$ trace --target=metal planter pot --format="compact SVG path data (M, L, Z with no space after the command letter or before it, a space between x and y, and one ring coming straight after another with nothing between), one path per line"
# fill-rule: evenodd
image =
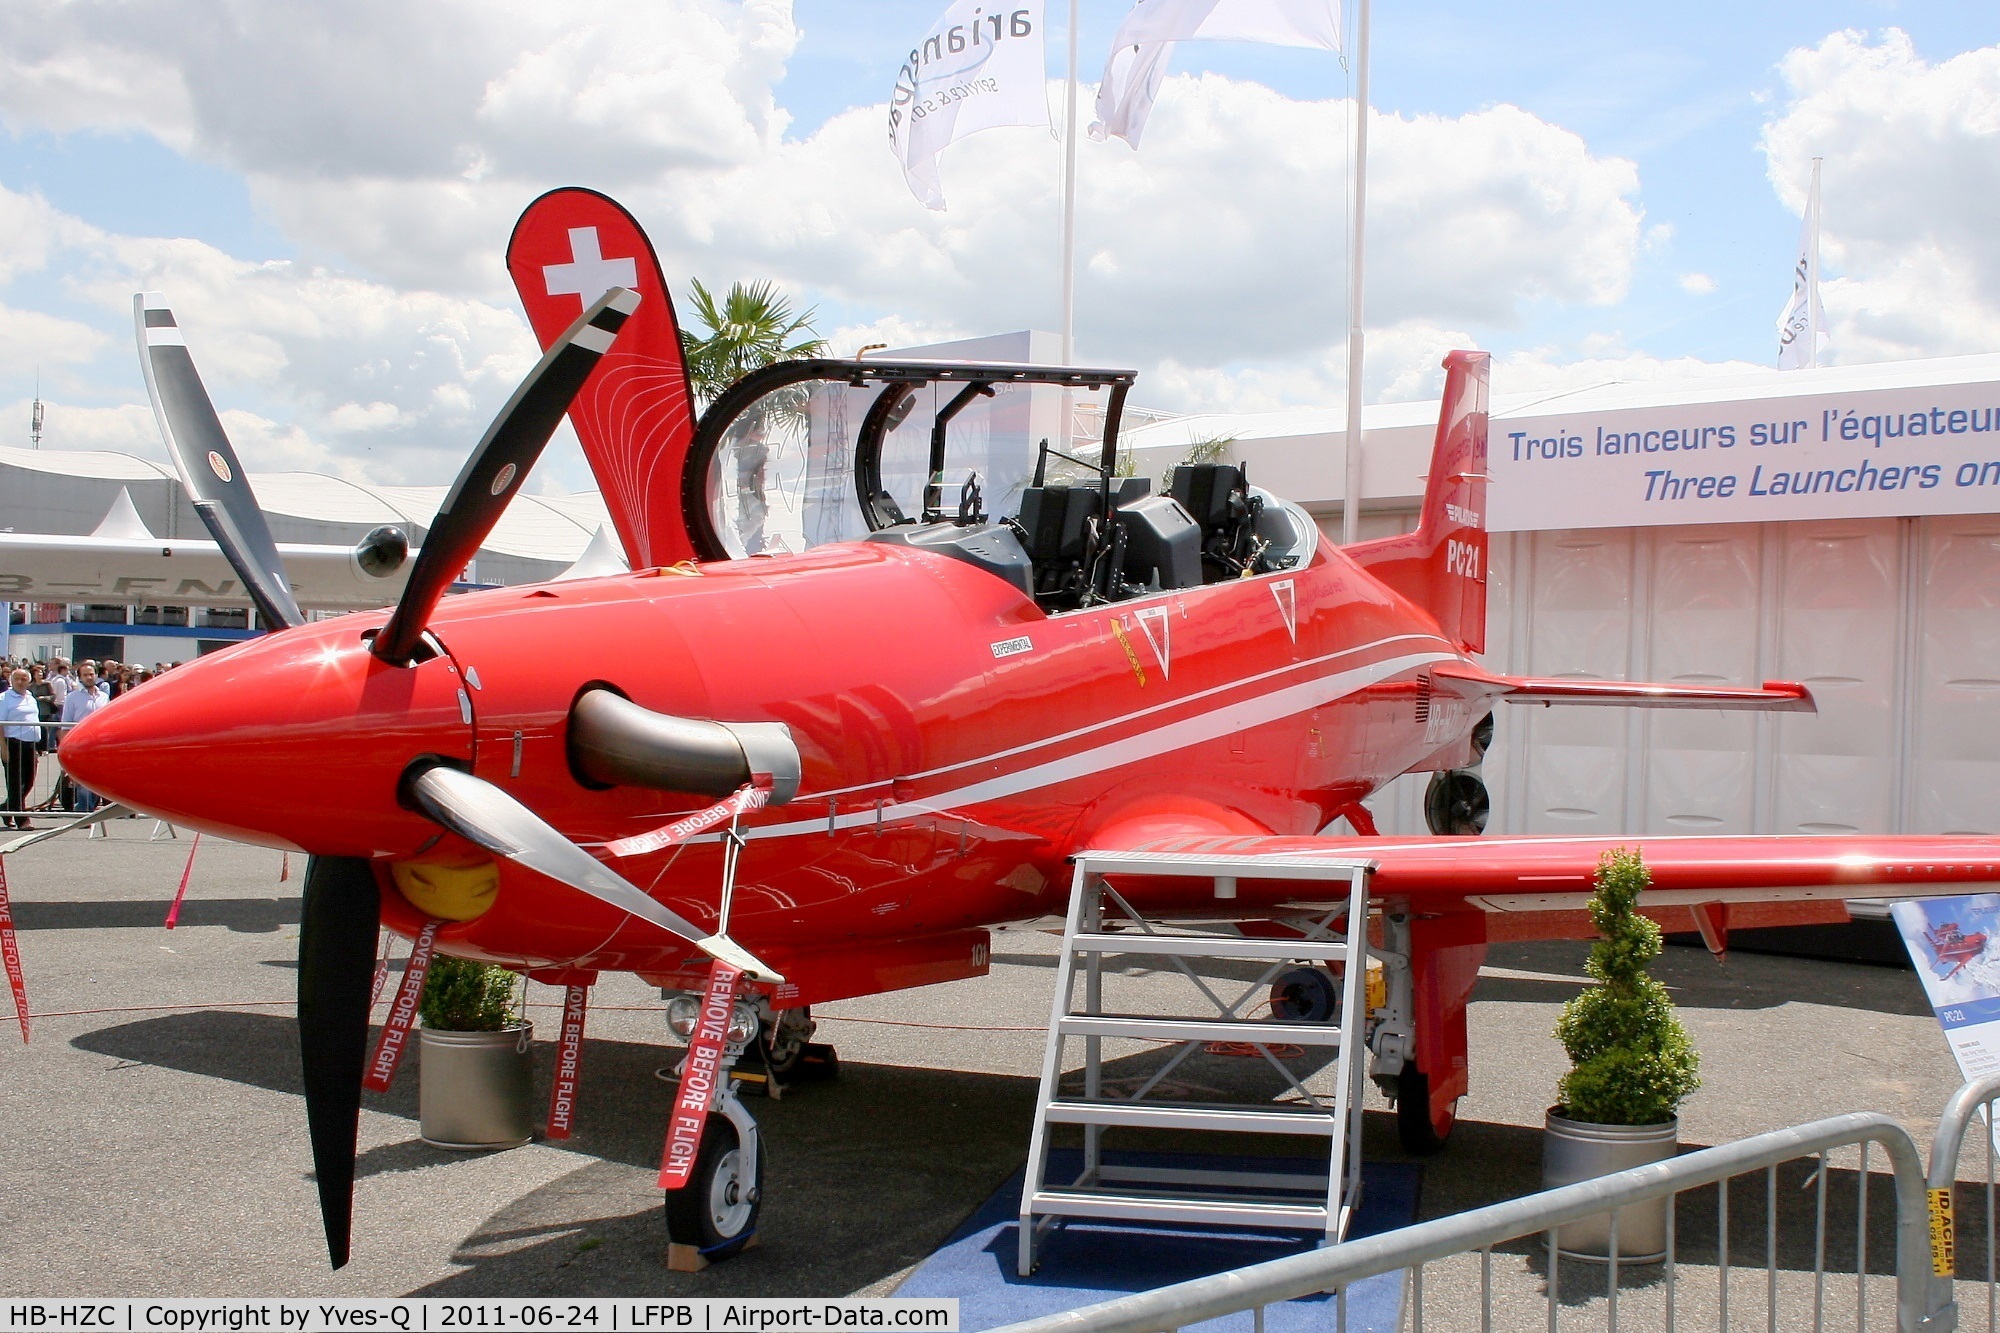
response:
M432 1146L461 1150L509 1149L529 1142L533 1135L532 1025L523 1024L496 1032L462 1032L420 1028L420 1137Z
M1678 1120L1643 1126L1606 1125L1568 1120L1551 1108L1546 1117L1542 1181L1545 1190L1672 1158L1678 1152ZM1617 1210L1618 1255L1620 1263L1658 1261L1665 1256L1670 1197ZM1560 1253L1573 1258L1609 1260L1612 1215L1608 1213L1566 1225L1558 1229L1557 1246Z

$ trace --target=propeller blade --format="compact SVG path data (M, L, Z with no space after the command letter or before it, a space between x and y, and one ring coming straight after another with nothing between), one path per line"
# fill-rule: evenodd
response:
M577 393L639 303L637 293L615 286L598 299L554 342L510 398L467 461L429 529L398 604L372 645L376 657L399 666L410 662L438 600L476 554L512 498L517 485L538 458Z
M640 918L686 940L712 957L722 958L762 981L783 981L782 976L725 936L709 935L666 908L585 851L502 789L463 771L436 764L405 778L408 798L422 813L470 842Z
M358 1124L380 920L378 885L367 860L316 856L309 860L304 882L300 939L297 1009L307 1115L328 1255L335 1270L345 1265L349 1257Z
M265 518L195 367L173 313L162 293L150 292L134 296L135 325L143 371L158 426L192 505L239 577L267 626L289 627L304 623Z

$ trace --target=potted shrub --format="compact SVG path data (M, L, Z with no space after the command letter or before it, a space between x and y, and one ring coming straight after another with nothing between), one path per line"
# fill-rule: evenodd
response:
M439 954L431 961L420 1003L420 1135L427 1144L450 1149L506 1149L529 1142L533 1133L531 1025L521 1019L515 997L518 974L498 966Z
M1651 881L1638 851L1622 848L1605 852L1598 867L1589 913L1600 936L1585 967L1596 984L1566 1003L1555 1031L1573 1064L1558 1086L1559 1103L1546 1114L1543 1187L1551 1188L1672 1157L1678 1150L1678 1107L1699 1086L1698 1058L1663 985L1647 973L1647 966L1663 949L1659 925L1635 912L1638 897ZM1664 1255L1668 1198L1618 1211L1618 1251L1621 1262L1657 1260ZM1558 1237L1558 1250L1578 1257L1609 1258L1609 1214L1562 1227Z

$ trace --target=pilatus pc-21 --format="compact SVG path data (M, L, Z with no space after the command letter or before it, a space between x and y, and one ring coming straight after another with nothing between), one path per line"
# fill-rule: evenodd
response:
M354 1151L379 926L410 938L437 921L436 947L570 985L613 970L696 991L719 965L740 970L738 1041L795 1045L811 1004L984 974L991 926L1062 914L1075 853L1088 849L1368 858L1373 904L1408 925L1391 1006L1408 1019L1379 1029L1373 1066L1413 1147L1437 1147L1467 1086L1466 1002L1488 941L1573 935L1607 838L1318 836L1394 776L1472 763L1497 703L1811 711L1803 687L1724 688L1511 677L1480 666L1486 615L1486 356L1452 353L1420 523L1410 534L1338 547L1301 510L1224 465L1176 468L1165 495L1111 473L1131 371L862 359L788 362L745 377L695 420L670 300L646 237L604 196L562 189L531 205L510 243L509 264L546 354L479 444L434 520L394 609L306 623L164 299L138 300L139 335L162 428L196 497L275 630L117 699L67 738L63 760L82 783L144 813L233 839L309 852L300 944L299 1012L308 1112L331 1257L347 1260ZM1994 880L2000 845L1971 837L1643 837L1652 912L1680 928L1841 917L1844 897L1936 894ZM593 464L631 570L614 576L443 596L514 494L566 410ZM668 1222L677 1239L723 1253L754 1231L759 1193L755 1125L726 1094ZM1226 913L1269 934L1299 917L1300 884L1244 877ZM1160 878L1124 886L1141 914L1217 915L1209 881ZM1064 397L1102 405L1102 447L1067 459L1043 406ZM724 923L725 860L735 885Z

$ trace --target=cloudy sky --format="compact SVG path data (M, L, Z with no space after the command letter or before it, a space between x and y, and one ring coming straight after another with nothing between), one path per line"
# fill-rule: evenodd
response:
M502 268L511 221L545 188L587 184L624 200L651 232L673 284L773 278L817 313L836 350L1058 325L1059 144L1044 129L998 129L957 144L942 160L948 211L928 212L907 190L886 145L885 100L902 56L946 6L933 0L0 0L0 442L23 445L37 373L48 410L47 447L160 452L131 345L130 293L167 291L247 463L417 483L444 483L536 352ZM1373 22L1367 400L1422 398L1448 346L1492 349L1499 391L1771 365L1811 157L1825 157L1824 263L1832 361L1857 362L2000 350L2000 16L1992 0L1611 6L1579 0L1376 0ZM1142 148L1080 143L1078 358L1141 368L1139 403L1178 410L1340 403L1351 70L1330 53L1202 42L1181 47ZM1082 0L1083 77L1093 85L1126 0ZM589 485L573 450L544 464L545 489ZM1051 0L1048 70L1059 77L1068 0Z

